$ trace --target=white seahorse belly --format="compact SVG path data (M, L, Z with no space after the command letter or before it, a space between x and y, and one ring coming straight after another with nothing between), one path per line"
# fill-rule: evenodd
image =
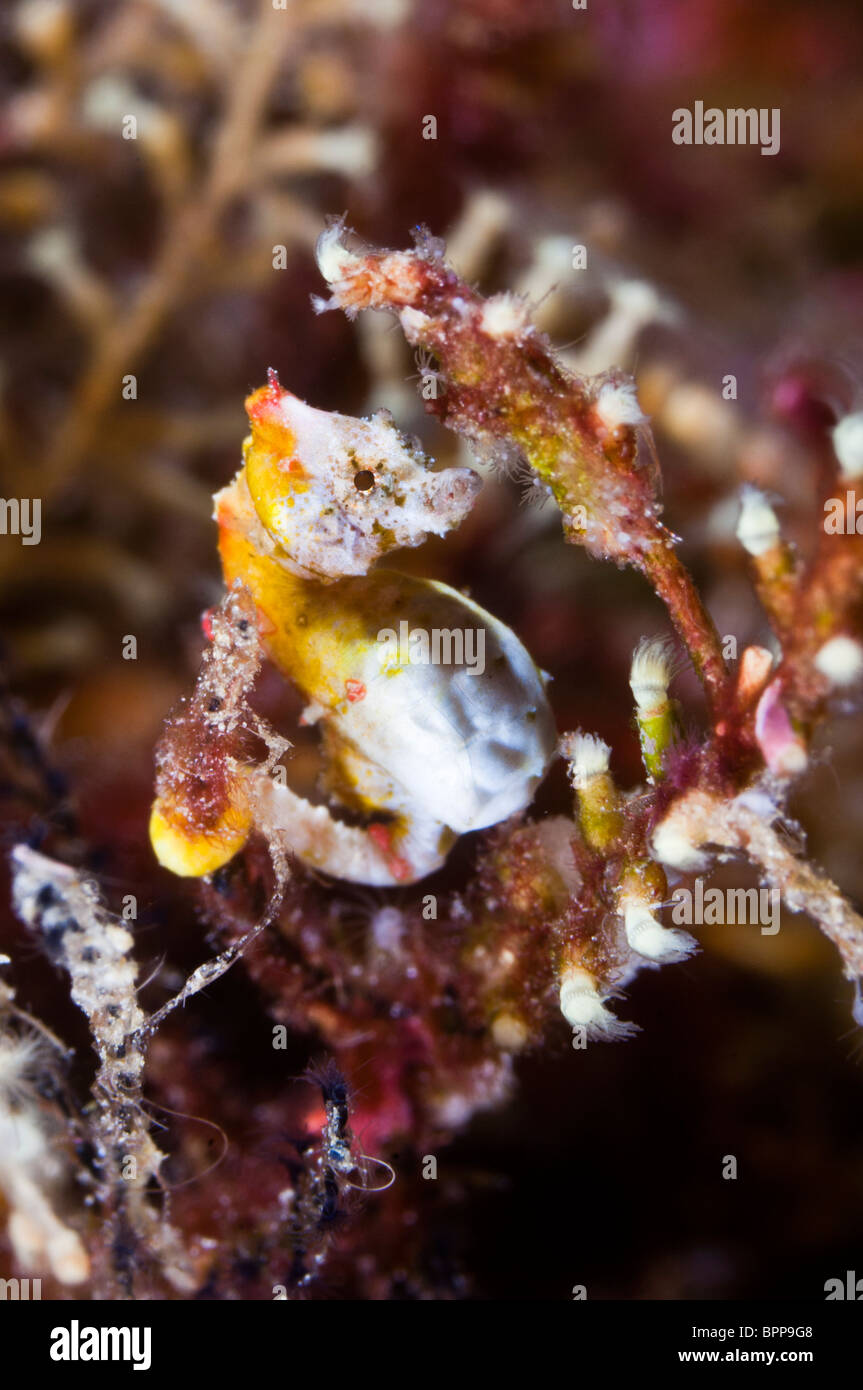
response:
M340 759L358 792L384 808L430 817L460 833L490 826L527 807L555 752L557 735L540 672L514 633L482 608L444 584L428 581L435 621L441 631L475 634L466 643L466 654L473 663L439 664L411 661L403 643L400 658L385 660L379 644L365 652L356 674L366 694L331 717L342 744ZM434 632L427 633L430 657L434 654ZM483 661L476 659L481 645ZM410 648L416 656L417 641Z

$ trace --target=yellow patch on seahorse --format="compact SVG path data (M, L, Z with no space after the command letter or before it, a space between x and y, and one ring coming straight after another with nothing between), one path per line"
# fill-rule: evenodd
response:
M254 507L263 526L269 530L277 529L282 509L293 506L296 495L308 491L308 475L296 453L297 443L294 433L279 417L273 405L278 399L272 383L251 394L246 401L246 408L253 431L243 444L246 478Z
M168 804L164 798L157 799L152 808L149 825L149 837L158 862L165 868L179 876L197 877L213 872L228 862L246 843L253 825L252 811L246 798L242 797L230 805L213 827L204 832L195 827L181 806Z

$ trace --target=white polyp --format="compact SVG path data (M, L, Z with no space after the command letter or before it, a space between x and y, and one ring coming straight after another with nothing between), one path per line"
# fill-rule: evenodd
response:
M575 789L583 789L592 778L608 771L611 748L603 740L594 735L577 732L563 736L560 742L560 751L569 764L570 778Z
M747 692L758 690L765 682L774 664L774 655L768 648L756 645L750 645L745 648L741 656L738 680L738 689Z
M19 1035L8 1032L0 1035L0 1105L14 1106L32 1091L34 1078L38 1074L43 1048L36 1036Z
M777 806L769 794L759 787L753 787L747 789L734 798L732 805L736 808L741 807L747 809L763 819L768 824L772 824L778 813Z
M750 555L757 557L771 549L779 541L780 531L778 519L775 512L764 494L757 488L746 486L741 495L741 511L736 530L737 539Z
M705 869L709 863L709 859L677 823L671 817L657 826L652 838L653 855L664 865L686 872L695 872Z
M600 389L595 405L595 409L603 425L610 430L623 426L633 426L643 423L647 418L641 410L634 382L615 383L607 383Z
M52 1271L60 1282L67 1285L80 1284L90 1276L90 1260L77 1232L65 1227L58 1222L55 1232L48 1242L46 1251Z
M80 260L78 246L74 238L67 229L58 227L49 229L38 234L31 239L28 250L28 258L33 268L47 278L61 280L68 278L69 267L78 266Z
M81 109L84 122L89 126L105 130L110 128L113 132L128 113L134 113L136 120L144 113L145 118L154 108L150 102L142 99L140 95L125 79L106 73L87 84L82 96ZM143 128L145 121L141 120L139 125Z
M442 1127L458 1129L464 1126L470 1118L475 1108L470 1096L455 1094L448 1095L441 1099L435 1107L435 1119Z
M399 955L403 941L405 925L403 912L394 906L385 906L375 911L370 922L372 939L376 949L386 955Z
M492 1034L495 1045L505 1051L519 1051L525 1046L529 1039L529 1033L524 1021L512 1013L504 1012L496 1016L492 1025Z
M863 672L863 646L857 641L845 635L838 635L825 643L819 650L814 659L814 664L817 670L830 681L831 685L839 687L852 684L858 680Z
M17 37L38 52L42 45L50 42L52 38L68 17L67 8L63 0L30 0L30 3L16 7L13 23Z
M833 447L842 475L851 478L863 476L863 412L858 412L846 416L838 422L832 432Z
M525 305L513 295L505 293L494 296L487 300L481 313L480 326L487 335L496 339L518 337L527 327L528 319Z
M672 306L661 298L653 285L646 281L633 279L618 279L609 287L609 294L612 310L626 316L634 332L656 320L673 322L677 315Z
M671 676L671 664L669 647L663 639L642 639L633 656L630 674L630 686L638 708L642 711L653 710L665 701Z
M414 345L431 321L429 315L410 306L406 306L398 313L402 329L408 342Z
M335 222L318 237L315 254L318 266L324 279L332 286L343 280L350 270L360 263L361 258L347 249L341 242L342 228L341 223Z
M627 940L632 949L648 959L665 963L685 959L697 949L696 940L687 933L663 927L645 904L632 904L624 910L624 923Z
M561 975L559 998L561 1011L570 1026L602 1031L613 1027L617 1022L614 1016L604 1005L592 976L582 967L571 967Z
M318 131L310 135L308 142L309 152L318 168L356 177L366 176L374 170L378 157L378 143L375 134L368 128L358 125L347 125L340 128Z

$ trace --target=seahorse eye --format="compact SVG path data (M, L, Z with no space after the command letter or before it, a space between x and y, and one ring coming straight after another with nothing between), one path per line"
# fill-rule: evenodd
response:
M375 487L375 477L373 472L368 469L364 469L357 472L354 477L354 485L357 490L362 493L368 493Z

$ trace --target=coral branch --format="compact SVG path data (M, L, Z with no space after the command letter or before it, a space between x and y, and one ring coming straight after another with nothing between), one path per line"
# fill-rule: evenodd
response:
M702 790L694 790L678 800L662 821L653 838L658 857L682 869L705 867L706 862L698 856L702 847L712 845L743 852L760 869L770 886L777 889L790 910L809 914L835 944L843 960L849 980L863 975L863 918L848 904L834 883L791 852L769 820L771 808L766 795L757 801L750 792L729 801Z
M340 307L352 316L362 309L386 309L395 313L410 344L436 358L444 388L430 406L440 419L487 452L503 451L521 456L556 496L568 541L584 545L593 556L636 567L649 579L664 602L702 680L714 711L720 711L727 688L727 675L716 630L674 549L675 539L662 523L652 475L653 441L630 378L616 370L588 379L566 373L545 339L531 324L524 303L507 294L485 299L458 278L444 262L439 245L421 237L416 252L354 252L346 248L342 224L335 223L318 243L318 263L334 294L321 308Z

